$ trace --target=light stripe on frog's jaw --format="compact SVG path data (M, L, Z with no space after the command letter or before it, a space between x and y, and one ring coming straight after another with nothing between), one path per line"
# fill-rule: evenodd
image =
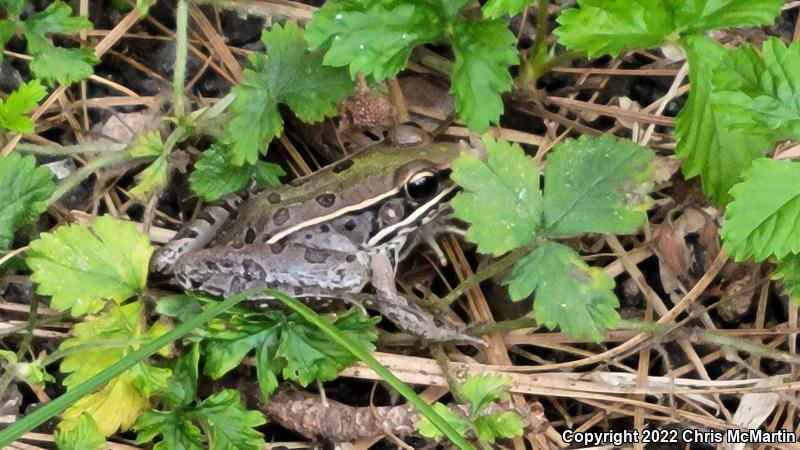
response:
M399 235L403 229L411 230L417 228L420 224L425 223L425 215L438 205L447 202L458 192L459 188L455 183L444 188L436 195L418 207L410 214L402 220L392 225L384 227L371 237L367 242L367 247L374 247L379 246Z

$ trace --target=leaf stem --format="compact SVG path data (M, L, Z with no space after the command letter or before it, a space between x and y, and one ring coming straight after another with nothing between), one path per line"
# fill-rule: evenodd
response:
M49 402L0 431L0 448L4 448L24 434L58 414L77 401L91 393L160 349L187 334L204 323L238 303L262 290L249 290L240 293L207 308L203 311L121 359L112 365L55 399Z
M549 8L550 0L537 0L537 23L536 27L532 53L534 55L539 55L543 47L546 46L546 41L549 13Z
M177 5L176 18L176 41L175 48L176 52L173 75L173 99L174 113L177 118L183 117L185 113L184 94L186 66L188 50L187 41L188 7L187 0L179 0Z
M311 323L318 327L333 340L363 362L379 375L387 383L405 398L425 417L454 444L461 450L474 450L473 446L463 437L429 405L416 394L413 389L404 383L378 361L368 352L354 343L327 320L321 317L308 307L295 299L275 290L267 289L267 293L279 300Z
M46 202L47 207L53 204L57 201L67 192L76 186L93 172L103 167L131 158L129 151L118 151L111 153L102 155L90 161L79 169L74 172L62 181L56 188Z
M87 153L111 153L124 150L129 144L113 143L105 141L96 141L82 144L62 146L54 145L43 145L28 143L20 143L14 148L18 151L25 153L52 155L69 155Z
M476 286L485 280L494 276L507 269L532 249L528 245L517 249L480 269L473 275L463 282L444 297L431 303L430 307L440 310L446 308L461 296L466 291Z

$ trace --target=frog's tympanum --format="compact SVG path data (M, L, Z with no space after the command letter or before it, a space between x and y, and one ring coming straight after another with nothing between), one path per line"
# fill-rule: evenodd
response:
M429 143L415 128L405 127L390 134L404 136L398 145L388 142L366 148L345 159L283 186L258 192L233 195L208 207L153 256L153 270L172 272L183 288L226 297L250 288L270 287L313 304L313 299L334 298L353 300L371 280L378 294L369 304L403 329L434 341L458 340L477 342L464 333L436 322L430 314L396 294L394 287L376 286L376 273L389 267L389 272L418 242L433 242L433 236L449 228L450 211L448 203L458 188L448 177L450 163L468 146L452 143Z

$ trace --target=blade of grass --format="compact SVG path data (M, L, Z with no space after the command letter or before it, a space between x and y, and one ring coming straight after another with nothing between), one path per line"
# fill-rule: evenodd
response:
M40 408L25 416L0 432L0 448L4 448L22 435L55 416L72 404L101 387L117 376L154 353L163 347L180 338L199 326L250 296L262 292L260 289L241 292L219 303L214 304L195 316L137 350L129 354L104 370L61 396L47 403Z
M308 307L297 300L272 289L265 290L314 325L318 327L332 339L367 365L407 400L454 444L461 450L474 450L473 446L440 416L406 384L399 379L390 371L376 360L372 355L356 345L328 321L317 314Z

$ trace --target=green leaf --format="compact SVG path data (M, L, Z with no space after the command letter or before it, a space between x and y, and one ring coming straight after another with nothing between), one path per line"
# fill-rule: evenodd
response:
M459 434L466 435L470 428L469 423L461 416L452 411L451 409L439 402L436 402L433 407L437 414L447 421ZM423 417L416 423L417 429L422 436L438 440L442 439L443 435L427 418Z
M153 446L153 450L202 450L206 448L205 439L200 429L194 425L183 411L166 411L148 410L143 413L133 428L137 433L136 444L141 444L152 441L156 436L161 436L160 441Z
M93 74L93 67L99 61L90 48L83 48L79 49L56 47L48 42L40 47L38 51L32 53L33 58L30 63L30 69L37 76L49 83L54 80L63 85L68 85L87 78ZM30 46L31 38L27 38Z
M62 226L52 233L43 233L40 238L32 242L26 262L32 271L31 280L37 283L37 294L53 296L50 306L59 311L70 309L73 316L100 311L104 306L104 300L110 299L120 303L140 291L146 284L149 260L152 252L148 237L139 233L131 222L118 222L110 216L101 216L94 222L93 232L81 225Z
M46 210L46 201L52 193L55 187L52 181L50 171L45 168L37 168L35 158L31 156L22 157L16 153L12 153L4 157L0 156L0 196L3 200L0 204L0 249L8 248L12 242L14 232L21 227L30 223Z
M282 168L276 164L258 161L254 164L246 164L242 166L237 166L232 163L226 149L217 145L213 145L203 153L203 158L197 162L189 180L193 191L206 201L213 202L229 194L246 188L251 180L255 179L260 186L275 186L279 184L279 177L286 175Z
M479 439L483 442L490 443L494 443L497 438L513 438L522 435L524 426L523 422L519 415L513 411L502 411L475 418L475 426Z
M555 31L561 43L570 49L587 51L589 58L609 54L615 57L625 50L639 48L652 48L676 39L681 35L700 33L714 28L751 26L771 24L780 11L782 0L603 0L578 0L579 7L564 10L557 20L560 25Z
M509 384L508 380L498 376L494 376L480 374L469 377L462 385L462 390L463 396L470 402L470 416L474 418L478 416L490 403L507 398Z
M13 21L6 19L0 19L0 47L4 49L8 42L16 33L16 25ZM0 52L0 63L3 59L3 54L4 53Z
M753 160L763 155L764 151L772 147L777 137L773 131L762 125L750 114L738 107L731 107L731 98L724 93L728 91L758 92L763 65L754 49L748 46L731 51L714 41L704 37L689 37L682 40L690 68L691 89L689 99L677 117L675 133L677 140L676 154L684 160L683 171L686 178L700 175L704 192L719 205L730 201L729 191Z
M548 157L545 173L544 204L544 222L547 232L553 236L564 237L590 232L624 234L631 233L644 224L646 213L650 206L648 194L652 188L654 170L652 153L648 149L627 140L618 140L609 135L597 138L583 137L576 139L568 139L557 145Z
M161 139L159 132L153 131L139 136L136 141L131 147L130 152L131 156L135 158L144 157L153 157L157 158L147 168L137 175L137 185L131 189L130 193L137 198L142 199L166 186L168 171L167 151Z
M558 37L560 43L571 49L586 51L591 59L606 54L616 57L625 50L636 48L651 48L661 45L674 29L671 11L667 8L668 1L656 0L579 0L579 8L572 8L564 10L557 19L559 26L554 32Z
M200 419L206 423L211 432L212 450L238 450L249 449L258 450L263 448L264 441L262 434L253 429L266 422L261 413L247 410L242 403L238 392L232 389L226 389L205 399L194 412Z
M99 431L96 423L89 414L84 413L79 418L71 427L60 426L55 433L55 444L58 450L98 450L106 448L106 442L103 436Z
M191 346L190 351L176 361L172 371L172 375L167 384L167 388L163 396L169 405L173 407L182 407L187 406L195 400L197 388L199 356L199 346L195 344Z
M307 29L307 38L312 49L327 48L323 63L336 67L349 66L351 77L361 72L379 81L395 75L404 68L412 50L417 46L436 41L444 37L444 19L436 6L425 0L398 0L380 1L334 0L328 2L315 13Z
M772 256L781 259L788 255L800 253L800 234L798 226L800 219L800 163L762 158L754 161L751 168L744 174L743 181L735 185L731 190L733 200L727 207L725 213L725 222L721 232L724 246L736 260L743 261L752 257L758 262Z
M501 140L495 141L488 137L483 138L488 150L488 159L485 163L473 155L464 153L452 163L452 178L465 190L451 201L456 217L471 223L466 235L469 241L477 243L479 252L498 255L533 242L540 228L543 205L539 185L539 171L535 165L533 159L525 155L520 146Z
M485 16L492 19L500 17L507 14L513 16L524 11L525 7L532 3L532 0L489 0L482 8Z
M800 43L794 43L788 47L778 38L771 38L763 43L763 63L760 59L754 65L760 72L750 77L757 79L759 84L742 89L735 85L728 87L729 91L718 92L719 102L731 109L731 115L741 133L752 133L753 127L757 130L766 128L775 133L778 138L800 139L800 104L796 101L800 94L800 87L796 87L796 81L800 75Z
M482 133L491 122L498 122L504 108L500 92L510 91L512 81L508 66L519 63L518 53L515 48L516 38L503 20L483 20L456 22L453 26L453 34L451 41L455 55L455 61L450 92L454 93L457 112L470 128Z
M71 7L65 3L58 1L53 1L45 10L33 14L25 20L25 27L26 33L30 33L44 37L46 35L52 33L75 33L82 30L91 28L92 24L86 17L80 16L73 16Z
M0 99L0 126L9 130L21 133L29 133L34 131L34 123L26 114L38 106L38 102L46 95L46 91L41 85L38 80L34 79L27 83L23 83L4 100Z
M318 52L310 52L302 32L294 22L288 22L285 26L275 25L261 37L267 48L267 54L253 54L250 59L251 68L246 69L243 82L232 90L236 96L232 106L234 114L228 129L232 144L232 162L237 166L246 162L253 165L256 161L260 152L265 154L267 143L283 130L283 122L277 108L279 103L286 104L303 122L316 122L336 113L336 105L353 89L353 83L344 69L322 66L322 55Z
M618 305L618 300L613 292L614 280L598 268L588 266L573 249L554 242L545 242L515 264L509 279L509 293L514 301L526 298L535 290L534 312L537 321L552 329L559 325L563 333L575 338L586 336L597 342L601 341L603 331L616 327L619 317L615 309Z
M55 80L65 85L84 79L93 74L93 66L99 61L90 48L69 48L57 47L52 44L49 35L55 33L75 33L82 30L91 28L91 23L87 18L80 16L72 16L71 7L60 1L54 1L45 10L34 14L25 20L22 30L27 42L27 50L33 57L29 67L37 76L48 82Z
M773 279L782 281L783 289L792 301L796 304L800 304L800 255L792 254L782 258L778 262L776 269L772 275Z
M2 5L5 6L9 13L14 16L19 16L23 11L26 4L28 0L2 0Z
M781 11L783 0L673 0L674 19L677 29L684 33L700 33L712 29L767 25L772 24Z
M327 381L334 379L342 369L354 362L353 355L328 339L315 327L296 314L286 317L276 311L264 314L233 317L227 327L208 330L204 345L206 358L204 373L214 378L218 378L237 366L246 355L255 349L259 384L267 397L277 386L276 374L282 374L285 379L294 380L305 386L317 379ZM365 317L358 311L352 310L334 321L334 325L365 349L372 351L372 343L376 338L373 328L377 320Z

